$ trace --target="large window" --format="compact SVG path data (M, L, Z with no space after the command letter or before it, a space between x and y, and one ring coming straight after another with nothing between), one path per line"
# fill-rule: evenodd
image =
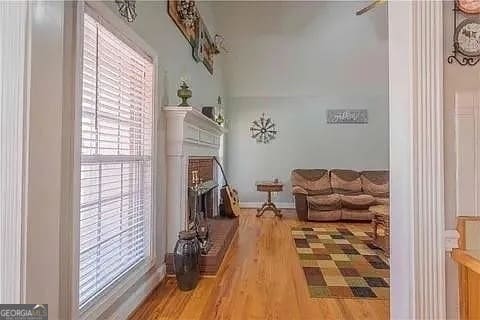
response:
M81 122L80 227L79 302L81 307L93 299L123 275L143 261L150 255L150 219L152 212L152 135L153 116L152 107L153 74L154 66L151 58L128 45L93 17L85 13L84 20L83 80Z

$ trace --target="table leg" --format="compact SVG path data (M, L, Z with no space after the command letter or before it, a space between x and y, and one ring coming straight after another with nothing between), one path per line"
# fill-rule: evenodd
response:
M271 200L271 192L269 191L268 193L267 202L264 203L260 209L257 209L257 215L255 216L259 217L261 216L266 212L264 211L270 210L274 212L275 216L282 217L281 210L277 208L273 202Z
M262 207L257 209L257 213L256 216L258 217L262 216L265 211L266 211L268 206L267 202L265 202L262 206Z

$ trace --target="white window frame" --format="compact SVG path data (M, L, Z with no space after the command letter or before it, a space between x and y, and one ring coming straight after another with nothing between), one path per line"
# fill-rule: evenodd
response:
M75 119L74 152L73 191L73 220L72 229L73 235L72 270L71 314L73 319L97 319L115 303L126 291L132 287L157 264L156 227L158 208L157 197L158 187L157 178L158 158L157 139L159 110L158 103L158 57L155 51L118 16L103 3L95 1L78 1L76 9L76 19L75 68ZM153 65L152 126L152 163L151 167L152 173L152 208L150 217L145 217L149 224L149 244L149 253L143 261L111 284L99 295L80 309L79 302L79 266L80 244L80 195L81 141L82 93L83 49L83 26L85 13L88 13L123 41L140 53L148 56L152 59Z

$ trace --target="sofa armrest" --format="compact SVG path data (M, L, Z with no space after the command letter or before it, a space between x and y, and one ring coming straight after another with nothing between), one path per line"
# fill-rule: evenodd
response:
M293 186L292 191L293 194L295 195L299 194L300 195L308 195L308 192L306 190L301 187L297 186Z
M295 206L297 213L298 219L302 221L307 221L308 219L308 211L307 194L299 193L294 193L295 202Z

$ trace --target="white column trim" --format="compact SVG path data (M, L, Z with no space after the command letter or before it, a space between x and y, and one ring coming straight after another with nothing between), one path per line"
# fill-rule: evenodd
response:
M441 1L413 1L413 8L413 57L414 79L413 95L414 99L413 120L413 153L414 169L413 173L414 227L414 287L416 300L414 317L420 319L443 319L446 315L445 298L446 294L445 281L445 259L444 236L445 225L444 194L443 90L443 5Z
M25 199L24 195L26 179L25 166L27 148L25 125L28 113L28 98L27 94L28 84L28 67L29 50L28 46L29 26L29 8L27 2L14 4L7 2L0 2L0 82L1 86L0 93L0 245L0 303L20 303L24 301L24 272L23 268L24 260L23 253L24 239L23 235L25 206Z
M389 1L390 114L391 208L391 244L392 248L391 263L391 319L443 319L446 314L445 302L446 292L445 286L444 195L443 83L443 10L441 1Z

